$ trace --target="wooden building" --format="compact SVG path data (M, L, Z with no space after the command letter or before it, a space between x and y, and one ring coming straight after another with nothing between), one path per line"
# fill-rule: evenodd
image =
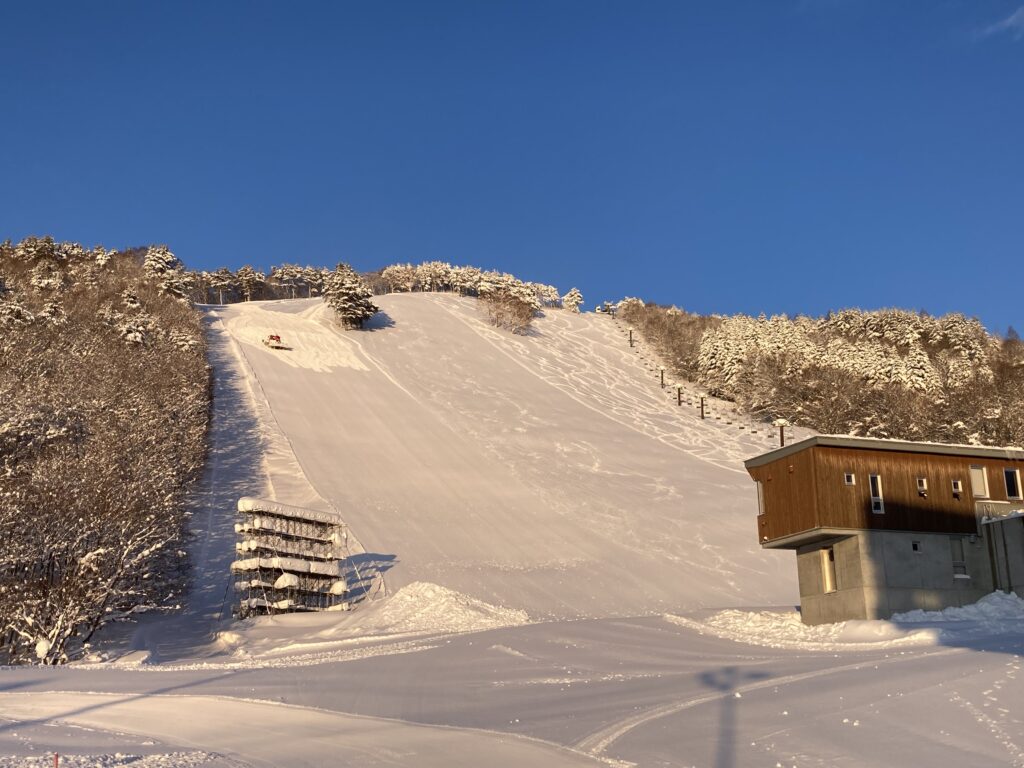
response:
M1011 590L1024 588L1024 450L821 435L749 459L745 465L757 486L759 508L757 531L762 547L796 550L803 621L814 624L857 618L887 618L894 613L919 608L933 610L970 603L995 589Z

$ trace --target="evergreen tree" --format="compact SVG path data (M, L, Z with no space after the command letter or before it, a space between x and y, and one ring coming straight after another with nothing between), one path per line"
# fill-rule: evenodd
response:
M379 308L372 303L372 292L348 264L339 263L333 272L326 278L323 291L326 302L334 309L345 328L361 328L366 320L378 312Z
M236 279L241 289L245 301L250 301L253 295L259 287L265 284L266 280L266 276L249 265L245 265L236 272Z
M562 297L562 302L564 307L575 313L579 313L579 308L583 303L583 297L581 293L577 288L573 287L566 295Z
M302 269L296 264L290 264L286 263L279 266L273 267L271 269L270 277L287 291L289 292L291 298L296 298L296 291L298 286L302 281Z
M224 304L224 299L226 293L230 299L232 293L237 289L237 282L234 274L226 268L222 267L210 275L210 289L217 292L219 304Z

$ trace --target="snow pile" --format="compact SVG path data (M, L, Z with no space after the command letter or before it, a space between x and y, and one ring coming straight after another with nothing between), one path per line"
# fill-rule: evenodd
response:
M941 632L931 628L904 629L889 621L863 621L857 620L812 626L804 625L797 611L756 611L724 610L700 620L665 614L665 620L697 631L702 634L743 643L775 648L817 651L868 650L893 647L926 646L939 644Z
M447 633L472 632L526 624L531 620L525 611L495 606L439 585L426 582L413 582L394 594L371 619L371 623L392 632L428 632Z
M59 754L59 763L62 768L106 768L116 766L132 766L132 768L199 768L205 765L213 765L224 766L229 765L218 754L198 752L176 752L165 754L138 755L117 753L109 755L75 755ZM45 755L31 756L0 756L0 768L50 768L55 764L53 753Z
M916 610L894 614L892 618L893 622L904 624L944 622L972 622L978 629L997 634L1020 631L1024 622L1024 601L1014 593L1006 593L997 591L985 596L975 603L964 607L952 607L939 611Z

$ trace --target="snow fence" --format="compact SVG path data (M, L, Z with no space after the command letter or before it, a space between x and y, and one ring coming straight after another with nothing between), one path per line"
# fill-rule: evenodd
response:
M347 528L338 515L251 497L242 497L237 504L240 520L234 527L240 538L236 545L237 560L230 567L236 577L235 588L240 595L238 615L242 618L255 614L303 611L348 610L348 576L344 564L349 555Z

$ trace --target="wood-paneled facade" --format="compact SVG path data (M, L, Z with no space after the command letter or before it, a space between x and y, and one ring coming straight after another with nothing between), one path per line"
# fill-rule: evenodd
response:
M1024 451L1017 449L994 449L843 437L817 436L746 461L749 474L759 485L758 537L764 547L795 548L842 530L882 530L963 534L979 534L978 502L1020 502L1020 478L1024 477ZM881 512L873 507L870 475L878 476L881 489ZM1017 472L1017 497L1008 495L1005 471ZM978 470L972 471L972 466L984 472L988 488L978 488Z

